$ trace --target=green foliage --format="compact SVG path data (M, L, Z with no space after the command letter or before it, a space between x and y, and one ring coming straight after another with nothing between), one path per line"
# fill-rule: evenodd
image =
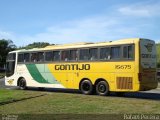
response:
M0 42L0 67L3 67L5 63L7 54L9 54L7 53L16 49L16 45L13 44L13 41L9 40L1 39Z
M48 43L46 42L35 42L33 43L23 47L19 47L18 49L26 49L39 48L43 48L51 44Z

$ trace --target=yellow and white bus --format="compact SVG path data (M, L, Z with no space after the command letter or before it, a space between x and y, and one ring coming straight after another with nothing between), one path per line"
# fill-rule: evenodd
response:
M151 90L156 88L158 83L156 77L156 53L155 42L148 39L135 38L129 39L119 40L111 42L87 43L83 43L69 44L48 46L44 48L31 49L27 50L21 50L13 51L8 54L7 63L7 69L6 73L5 84L9 86L18 86L22 89L29 87L39 87L46 88L44 87L58 88L75 89L79 89L84 94L91 94L95 91L99 95L106 95L110 92L130 92Z

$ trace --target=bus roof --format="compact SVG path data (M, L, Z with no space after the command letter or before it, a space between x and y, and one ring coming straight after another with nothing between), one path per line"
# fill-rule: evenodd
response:
M67 49L82 48L89 47L104 46L110 45L125 44L131 44L135 43L135 42L140 40L140 38L130 38L128 39L123 39L114 41L104 42L100 42L94 43L88 42L90 43L86 42L77 43L65 44L53 45L47 46L44 48L40 48L26 49L22 49L14 51L9 52L11 53L18 52L27 52L32 51L36 52L37 51L54 50Z

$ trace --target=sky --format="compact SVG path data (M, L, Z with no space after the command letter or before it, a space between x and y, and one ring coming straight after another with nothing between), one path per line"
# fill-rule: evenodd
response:
M160 0L0 0L0 39L9 39L13 41L17 46L24 46L31 43L36 42L48 42L52 44L60 44L80 42L97 42L112 41L125 38L138 38L136 37L152 39L160 43Z

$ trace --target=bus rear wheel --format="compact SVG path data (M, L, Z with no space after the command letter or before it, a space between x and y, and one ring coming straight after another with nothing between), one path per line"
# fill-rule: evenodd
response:
M22 77L19 81L19 84L18 85L21 90L23 90L27 89L26 82L27 81L23 78Z
M80 85L80 90L83 94L88 95L92 94L93 90L93 86L91 82L88 80L83 80Z
M105 81L101 81L97 83L96 86L96 91L97 95L104 96L108 95L109 93L109 86L107 82Z

